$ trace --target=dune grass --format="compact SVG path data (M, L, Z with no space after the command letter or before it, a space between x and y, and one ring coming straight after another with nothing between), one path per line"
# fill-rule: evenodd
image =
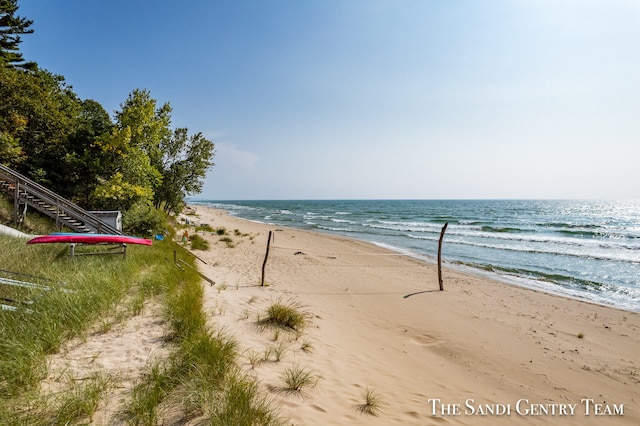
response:
M194 235L189 236L190 244L192 249L197 250L205 251L209 249L209 244L207 240L206 240L201 236L197 234L192 234Z
M283 390L289 392L302 394L306 388L313 387L317 384L320 377L307 367L298 365L293 365L292 367L286 368L280 376L285 385Z
M109 317L122 318L126 311L130 317L141 311L146 297L163 292L166 282L161 277L170 275L170 264L161 260L165 255L156 248L130 247L125 260L120 256L88 256L80 258L70 258L67 245L50 245L28 246L24 240L0 235L0 276L38 285L31 289L0 284L4 303L16 307L14 311L0 310L0 412L14 413L8 417L2 416L6 424L48 424L44 419L73 417L79 413L90 416L97 402L89 403L87 399L78 398L78 394L97 395L90 387L78 392L77 386L69 386L62 398L67 404L55 404L38 397L39 382L47 375L46 355L58 353L65 341L75 337L80 337L92 327ZM21 395L31 395L33 410L24 410L25 402Z
M73 378L69 379L71 387L70 391L63 393L57 404L55 412L55 424L71 424L86 419L93 422L93 416L104 397L113 380L107 374L94 374L90 377L81 379Z
M279 299L267 308L265 317L258 320L258 325L261 327L269 326L296 332L300 332L306 327L308 315L300 304L293 300L285 301Z
M169 287L167 294L166 315L171 325L172 332L169 338L176 346L170 357L151 366L149 371L135 387L132 398L125 411L125 416L131 424L157 425L163 410L178 411L186 419L204 415L210 424L280 425L285 424L271 403L259 392L255 380L240 373L237 344L225 330L210 331L202 308L203 292L201 281L194 271L189 270L181 284Z
M208 330L202 304L203 291L201 281L195 270L180 271L173 264L173 243L169 240L154 243L153 247L128 247L126 260L119 256L89 256L71 259L66 245L27 246L23 240L0 235L0 264L4 270L25 275L12 275L11 278L32 282L49 288L27 289L0 285L3 290L2 297L14 302L1 302L17 307L14 311L0 310L0 415L3 425L24 425L72 424L90 422L110 383L99 376L80 384L71 380L53 400L40 389L40 383L47 373L46 355L57 353L65 342L74 337L81 337L96 325L109 322L106 318L138 315L148 297L157 295L165 304L165 315L172 330L167 338L173 349L171 356L150 366L130 394L122 417L130 424L154 425L161 421L164 409L170 404L177 404L185 419L204 412L211 424L223 424L220 419L233 419L235 415L251 419L239 424L276 425L283 423L274 409L257 390L256 382L239 374L236 343L224 332L213 333ZM189 398L198 403L181 405L184 389L201 390Z
M34 387L45 376L44 356L58 352L63 342L79 335L100 317L115 311L118 303L126 296L136 292L136 277L156 267L140 261L135 250L130 250L127 262L118 256L109 258L93 256L80 259L70 259L67 246L26 246L23 241L0 236L0 264L6 265L5 277L37 284L42 287L21 294L15 293L15 300L10 297L18 311L0 311L0 397L10 397ZM4 290L12 291L13 287L2 286Z
M219 239L220 242L224 242L228 248L234 248L236 245L232 238L226 236Z
M381 407L382 405L382 400L377 394L374 388L367 386L362 392L361 396L364 402L356 406L356 411L361 414L366 414L374 416L378 416L382 411Z

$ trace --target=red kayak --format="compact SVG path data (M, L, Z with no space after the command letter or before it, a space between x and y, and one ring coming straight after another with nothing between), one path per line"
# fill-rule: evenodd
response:
M152 240L139 237L122 235L100 234L78 233L54 233L48 235L36 237L26 242L29 244L62 243L100 244L125 244L152 245Z

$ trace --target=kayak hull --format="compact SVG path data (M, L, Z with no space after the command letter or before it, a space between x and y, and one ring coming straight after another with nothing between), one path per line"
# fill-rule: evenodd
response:
M36 237L26 242L29 244L69 243L90 244L135 244L152 246L152 240L139 237L122 235L99 234L77 233L54 233L48 235Z

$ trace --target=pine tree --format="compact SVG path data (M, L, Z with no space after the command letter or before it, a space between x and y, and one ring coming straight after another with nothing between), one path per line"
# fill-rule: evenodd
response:
M29 29L33 21L15 15L18 9L17 0L0 0L0 66L5 67L7 66L17 68L35 69L36 64L32 62L25 62L19 49L19 45L21 41L20 35L33 33L33 29Z

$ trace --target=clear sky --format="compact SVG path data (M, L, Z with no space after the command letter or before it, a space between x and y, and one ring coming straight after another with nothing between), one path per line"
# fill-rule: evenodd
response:
M19 15L34 20L34 34L24 36L21 48L26 59L64 77L81 98L97 100L112 114L134 88L147 89L159 103L169 102L173 108L173 126L203 133L216 143L215 167L208 173L201 198L213 199L568 198L640 199L640 0L191 0L182 2L162 0L19 0Z

